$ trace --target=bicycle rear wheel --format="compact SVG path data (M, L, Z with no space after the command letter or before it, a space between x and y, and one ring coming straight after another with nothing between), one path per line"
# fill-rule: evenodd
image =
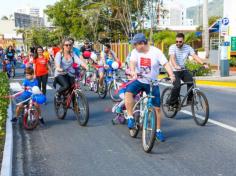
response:
M204 93L200 91L196 91L194 94L191 107L193 118L197 125L202 126L203 126L207 123L209 116L209 106L208 101Z
M172 88L170 87L168 87L164 89L162 94L161 97L161 108L165 116L169 118L174 118L176 115L178 111L178 109L174 107L172 107L169 105L169 101L171 94Z
M39 120L39 115L38 111L34 108L30 109L30 110L25 112L23 118L23 125L26 130L32 130L37 127Z
M86 126L87 123L89 119L89 107L87 99L81 91L77 90L75 93L74 106L73 104L75 114L77 118L78 122L81 126Z
M150 108L146 109L144 117L142 133L142 140L143 150L148 153L152 150L153 147L155 142L156 124L156 113L154 108L152 107L148 107Z
M119 93L115 93L116 89L117 87L118 89L118 85L117 82L115 86L114 83L115 82L111 82L110 86L109 84L109 90L108 88L110 96L113 101L116 102L122 101L121 100L120 96L119 98Z
M55 94L54 99L54 108L57 118L63 120L65 117L67 113L67 109L65 108L62 100L58 100L58 99Z

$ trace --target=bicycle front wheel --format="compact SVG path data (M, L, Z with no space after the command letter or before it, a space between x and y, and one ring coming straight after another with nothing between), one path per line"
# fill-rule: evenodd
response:
M118 88L118 86L117 82L115 86L114 82L111 82L110 86L109 87L109 93L111 98L114 102L118 102L122 100L121 99L119 96L119 93L116 93L116 88Z
M75 93L75 98L73 108L74 106L74 111L76 115L78 122L81 126L86 126L87 123L89 119L89 107L87 99L81 91L77 90Z
M207 123L209 116L209 106L208 101L204 93L200 91L196 91L193 96L193 98L191 107L193 118L197 125L202 126L203 126Z
M171 94L172 88L170 87L168 87L164 89L162 94L161 97L161 108L165 116L169 118L174 118L176 115L178 111L178 109L170 106L169 103L170 103L169 101Z
M54 99L54 107L57 118L63 120L65 117L67 113L67 110L64 105L62 100L58 100L58 99L55 94Z
M142 140L143 150L148 153L152 150L153 147L155 142L156 124L156 113L154 108L152 107L148 107L150 108L146 109L144 117L142 133Z
M23 118L23 125L26 130L32 130L37 127L39 120L39 115L38 111L34 108L33 109L29 109L31 110L25 112Z
M103 85L104 86L100 87L99 82L98 80L97 84L98 90L98 94L101 99L104 99L106 97L107 93L107 85L105 81L104 80Z

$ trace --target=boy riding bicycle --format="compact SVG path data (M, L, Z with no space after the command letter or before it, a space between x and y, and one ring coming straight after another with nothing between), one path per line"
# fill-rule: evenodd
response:
M32 94L29 90L31 88L35 86L38 86L38 82L37 79L34 78L34 70L31 68L26 68L25 73L25 79L23 80L23 84L24 92L17 98L17 102L22 102L30 98ZM24 106L24 103L20 103L22 104L17 105L16 109L15 116L11 121L13 122L17 122L18 119ZM36 102L34 103L36 108L39 113L39 118L41 123L44 124L45 124L44 120L41 116L41 110L39 105Z

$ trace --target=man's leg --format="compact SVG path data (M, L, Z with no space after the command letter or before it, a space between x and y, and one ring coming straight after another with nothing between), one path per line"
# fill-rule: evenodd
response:
M155 108L156 116L156 137L159 141L164 142L165 140L165 138L161 130L161 111L160 107L161 103L160 96L160 91L159 86L155 86L154 85L152 94L155 98L152 99L152 103ZM148 86L147 93L149 93L150 87L151 86Z
M189 71L185 70L183 73L183 81L186 82L193 82L193 78ZM187 102L188 103L192 101L193 93L192 91L191 91L188 97ZM191 84L187 84L187 90L188 90L192 87L193 83L189 83Z
M178 103L178 99L180 92L181 86L180 88L181 80L181 71L177 71L179 72L174 72L176 80L174 81L173 86L174 86L172 90L170 98L168 103L171 105L176 105L174 104Z

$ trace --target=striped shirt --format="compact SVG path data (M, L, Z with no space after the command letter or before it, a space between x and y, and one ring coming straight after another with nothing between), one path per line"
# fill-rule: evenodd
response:
M185 62L188 58L188 56L195 54L195 53L192 47L188 45L185 44L180 48L177 47L176 44L172 44L169 49L169 56L172 55L174 55L176 60L177 65L179 65L179 66L184 68L185 66ZM175 69L173 69L174 70L175 72ZM171 67L173 68L173 66Z

